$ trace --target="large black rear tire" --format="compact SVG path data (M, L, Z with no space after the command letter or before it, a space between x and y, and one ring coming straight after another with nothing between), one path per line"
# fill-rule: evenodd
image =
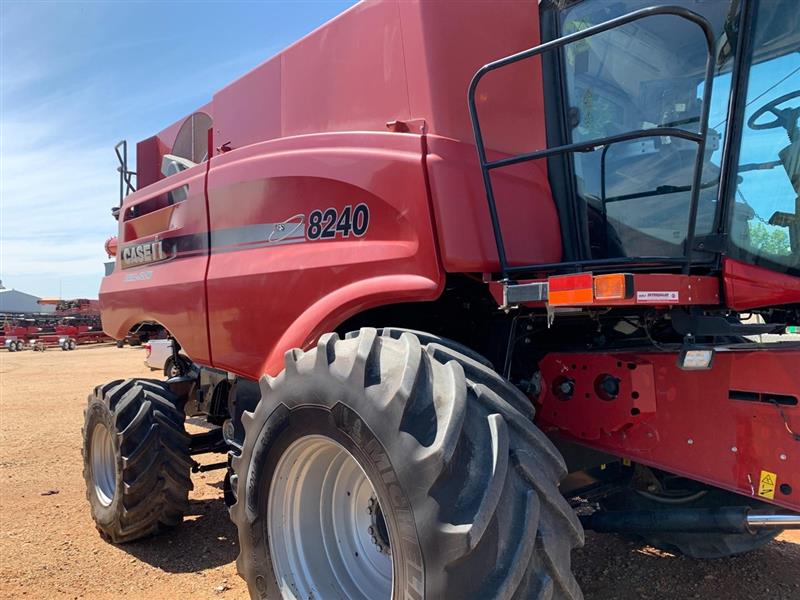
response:
M115 381L99 387L89 396L83 431L83 472L92 516L101 535L113 543L130 542L179 524L188 508L188 492L193 488L190 476L189 438L184 427L184 414L176 397L163 382L155 380L131 379Z
M494 372L480 356L463 354L430 336L421 338L404 331L364 329L343 339L326 333L312 351L288 351L284 370L277 378L261 378L262 399L253 413L244 413L245 441L241 455L233 458L232 484L237 500L230 512L239 532L240 554L236 564L253 598L281 598L283 589L302 594L297 573L280 569L280 560L271 553L285 554L284 547L271 543L285 538L289 521L274 515L279 507L275 499L269 507L272 486L287 490L287 478L272 477L286 468L282 459L310 440L346 451L359 465L372 487L387 531L379 543L381 552L391 556L391 598L469 599L582 598L570 567L571 549L584 543L582 527L558 490L558 481L566 474L564 463L554 447L529 419L533 409L524 395ZM324 539L328 506L318 501L319 532L301 521L309 534ZM329 568L307 563L300 570L313 577ZM340 592L317 592L320 597L348 597ZM286 523L275 532L267 524Z

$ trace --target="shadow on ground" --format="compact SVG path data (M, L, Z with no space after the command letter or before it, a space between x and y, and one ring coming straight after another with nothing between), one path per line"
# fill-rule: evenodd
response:
M774 541L763 548L744 555L718 560L701 561L673 555L642 544L610 535L587 533L586 545L572 555L575 572L587 600L646 600L701 599L797 600L800 596L800 544L787 541ZM237 535L222 498L190 500L190 511L182 525L170 532L120 547L136 558L168 573L193 573L234 562L238 553ZM207 482L214 488L216 482Z
M170 531L148 539L119 546L120 548L142 561L170 573L188 573L201 571L233 562L238 554L238 546L236 529L230 520L227 508L221 498L217 499L190 500L190 509L181 525Z
M670 554L639 543L609 535L587 533L585 547L575 552L572 558L575 572L587 600L616 600L729 599L740 598L772 600L797 600L800 596L800 544L783 541L773 541L763 548L746 554L718 560L695 560Z

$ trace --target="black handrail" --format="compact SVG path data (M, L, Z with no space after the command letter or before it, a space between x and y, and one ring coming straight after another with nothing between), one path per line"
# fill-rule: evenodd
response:
M613 144L648 137L677 137L697 143L701 140L699 134L676 128L662 128L643 129L599 138L585 142L578 142L564 145L553 148L518 155L486 163L486 168L490 170L495 168L504 167L540 158L544 158L567 152L591 152L601 147L606 147Z
M708 129L708 117L714 70L714 34L710 23L701 15L680 6L656 6L638 10L586 29L559 38L489 63L480 68L472 78L468 91L469 112L490 213L502 278L506 278L512 272L540 270L544 267L571 267L609 264L615 260L620 263L632 262L636 259L646 263L647 257L638 257L632 260L620 259L607 259L574 261L549 265L509 266L502 235L490 173L493 169L570 152L586 152L618 142L653 136L672 136L690 140L698 145L692 181L689 221L687 232L685 256L680 260L686 273L690 271L696 224L703 163ZM687 20L697 25L703 32L706 41L707 51L702 102L699 120L699 131L695 133L672 127L636 130L628 133L563 145L557 147L518 155L494 161L488 161L475 100L477 87L482 78L489 72L544 53L641 19L660 15L670 15ZM673 263L672 259L665 258L661 262Z
M119 166L117 169L120 175L119 184L119 206L121 206L125 197L130 193L137 191L131 179L136 176L136 172L128 170L127 157L127 140L122 140L113 148L119 161ZM122 147L122 152L119 151Z

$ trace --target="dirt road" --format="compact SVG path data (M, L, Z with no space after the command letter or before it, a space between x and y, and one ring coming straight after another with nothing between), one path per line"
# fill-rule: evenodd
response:
M221 471L195 475L190 514L177 530L153 539L118 547L102 542L90 519L81 472L80 432L87 395L94 385L119 377L156 376L143 366L144 353L140 348L82 347L73 352L0 353L0 598L114 598L147 599L202 598L246 599L246 588L235 573L236 535L222 500ZM588 600L694 598L789 600L800 598L800 535L792 533L749 555L720 561L700 562L676 557L608 536L588 536L587 546L574 557L578 576Z

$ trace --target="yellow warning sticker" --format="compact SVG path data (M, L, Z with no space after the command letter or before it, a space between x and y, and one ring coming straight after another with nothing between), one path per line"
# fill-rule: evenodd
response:
M631 466L631 460L627 458L623 458L622 463L625 466Z
M768 499L774 499L775 491L777 484L777 474L764 470L762 470L760 475L758 495Z

